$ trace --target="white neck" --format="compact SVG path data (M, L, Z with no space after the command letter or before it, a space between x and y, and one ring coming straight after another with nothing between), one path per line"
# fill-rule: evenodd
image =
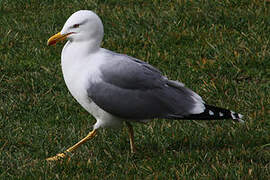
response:
M80 59L82 57L87 57L87 56L96 52L100 49L100 43L99 43L96 41L77 41L79 42L73 41L68 41L65 45L62 51L62 59L65 58L63 59L69 58L67 59L72 59L75 61L76 59Z

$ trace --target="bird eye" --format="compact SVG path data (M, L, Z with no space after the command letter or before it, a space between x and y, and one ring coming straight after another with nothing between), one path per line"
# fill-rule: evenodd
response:
M78 28L79 26L79 24L75 24L74 23L73 28Z

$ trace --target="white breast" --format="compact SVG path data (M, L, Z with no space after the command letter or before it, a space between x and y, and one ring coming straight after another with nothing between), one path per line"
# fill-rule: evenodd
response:
M88 97L87 92L88 87L89 89L89 84L90 78L94 78L98 81L100 79L99 76L100 74L98 70L99 68L99 64L94 62L98 62L99 61L95 61L95 55L90 55L82 56L75 51L73 46L72 48L72 52L70 47L68 47L68 43L64 48L62 54L61 60L62 70L65 82L70 92L75 99L88 111L92 114L94 114L93 113L89 107L89 106L92 102L90 98Z
M102 53L97 53L82 57L71 51L67 51L67 44L62 51L61 63L64 79L67 86L69 90L72 95L79 103L83 107L97 119L97 123L95 124L95 128L104 127L118 127L122 125L122 120L106 112L95 104L88 96L87 91L90 85L90 79L92 82L97 81L101 81L99 68L102 64Z

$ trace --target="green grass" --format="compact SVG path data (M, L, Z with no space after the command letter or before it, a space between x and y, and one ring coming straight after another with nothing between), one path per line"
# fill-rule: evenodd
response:
M127 1L112 0L94 1L35 1L31 0L23 1L0 0L0 166L0 179L155 179L270 179L270 173L270 50L270 3L265 1L146 1L139 0ZM170 78L180 80L199 94L210 104L232 109L245 115L245 125L237 124L230 121L179 121L155 120L147 125L135 124L135 141L138 151L135 155L130 154L128 138L126 129L113 130L109 129L101 130L95 139L79 148L70 159L49 164L44 159L64 150L82 138L91 130L95 120L70 95L63 81L60 64L60 55L63 44L52 47L46 45L47 38L60 31L68 16L80 9L92 9L103 19L105 31L103 47L139 58L148 62L158 68Z

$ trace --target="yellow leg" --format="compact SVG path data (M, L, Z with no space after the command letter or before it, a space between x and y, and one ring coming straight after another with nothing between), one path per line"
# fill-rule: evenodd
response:
M60 153L52 157L47 158L46 160L49 161L55 161L63 158L66 157L66 154L69 153L73 152L75 150L80 146L86 142L87 141L91 139L96 135L97 131L98 130L93 129L95 130L92 131L85 137L77 143L71 147L67 149L64 153Z
M128 132L130 143L131 153L135 153L136 151L134 143L134 133L132 125L128 122L126 122L128 128Z

